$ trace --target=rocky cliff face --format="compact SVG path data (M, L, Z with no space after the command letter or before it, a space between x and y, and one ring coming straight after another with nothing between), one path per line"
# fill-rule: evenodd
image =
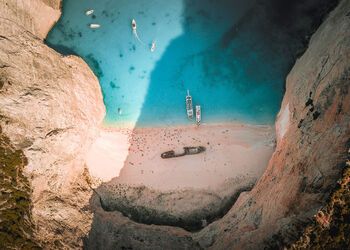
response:
M45 45L42 40L60 15L60 1L38 0L0 1L0 123L3 133L10 138L16 149L23 151L28 160L28 165L23 169L31 184L33 208L32 210L36 236L43 246L74 247L81 245L81 241L77 240L88 232L92 216L86 207L91 193L84 178L84 162L85 154L97 132L97 126L101 123L105 112L101 93L98 81L84 61L75 56L63 57Z
M104 245L105 249L121 247L132 247L150 249L206 248L217 249L250 249L268 247L281 247L296 239L304 226L323 205L341 174L349 146L350 125L350 0L343 0L313 36L306 52L296 63L287 79L286 92L276 126L278 137L277 147L265 173L251 192L242 194L227 215L197 233L190 233L180 228L137 224L117 212L103 211L97 195L90 200L94 210L94 219L87 206L92 193L86 181L88 174L84 168L85 153L98 132L98 124L103 120L104 108L101 93L97 79L82 60L74 56L63 57L43 44L42 40L60 15L60 0L2 0L0 4L0 124L3 134L11 140L11 150L22 150L29 162L24 169L32 188L33 220L36 226L34 232L37 240L46 248L78 248L82 246L81 238L88 234L92 222L92 228L84 243L87 249Z
M61 0L13 0L2 0L0 4L1 4L1 25L3 24L5 30L5 26L10 27L16 28L15 26L29 32L40 39L44 39L49 31L59 18L61 14L60 8ZM9 26L6 22L10 22L13 26Z
M33 236L33 226L31 213L30 184L27 178L23 174L23 167L27 164L27 160L21 150L16 150L6 136L2 134L1 126L0 128L0 190L1 194L0 199L0 249L14 249L18 248L25 249L33 249L38 247Z
M237 202L226 216L220 221L209 226L197 235L202 246L214 249L245 249L269 247L278 248L287 245L301 233L303 227L325 203L342 172L347 158L347 151L350 145L350 64L350 1L343 0L312 37L308 48L304 54L296 63L287 78L286 85L286 91L276 125L278 137L277 147L263 176L251 192L241 196Z

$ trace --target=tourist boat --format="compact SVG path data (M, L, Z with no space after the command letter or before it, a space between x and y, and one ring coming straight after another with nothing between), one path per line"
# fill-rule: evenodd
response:
M193 118L193 111L192 98L189 93L189 90L187 90L186 103L186 109L188 118L191 119Z
M152 41L151 48L150 47L151 52L155 52L154 51L156 48L156 42L154 41Z
M200 105L196 105L196 119L197 125L200 125L201 119L201 106Z
M93 14L94 10L92 9L88 10L84 13L88 16L92 14Z
M91 29L95 29L100 28L100 24L93 24L95 23L89 25Z
M132 30L135 31L136 31L137 26L136 23L135 19L132 19L131 26L132 26Z

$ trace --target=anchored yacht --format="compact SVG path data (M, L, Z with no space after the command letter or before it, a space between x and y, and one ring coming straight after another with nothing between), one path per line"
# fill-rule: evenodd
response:
M189 90L187 90L186 103L186 109L188 118L191 119L193 118L193 111L192 98L189 92Z
M88 10L84 13L88 16L94 13L94 10L92 9Z
M91 29L95 29L100 28L100 24L97 24L93 23L89 25Z
M201 106L200 105L196 105L196 121L197 125L200 125L201 119Z

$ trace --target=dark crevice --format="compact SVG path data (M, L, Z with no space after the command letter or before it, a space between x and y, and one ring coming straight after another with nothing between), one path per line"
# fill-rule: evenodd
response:
M254 185L249 185L239 189L232 195L223 199L222 200L221 204L217 204L216 210L211 212L205 208L194 210L189 214L180 217L172 214L143 206L136 206L126 203L124 204L120 202L110 205L104 199L95 189L94 192L99 198L101 206L104 210L109 212L116 211L121 212L126 217L135 222L150 225L162 225L178 227L182 228L190 232L195 232L202 229L211 223L222 218L231 208L235 203L242 192L250 191ZM203 223L204 220L207 223Z
M319 111L315 111L313 114L313 120L315 120L320 116L320 112Z

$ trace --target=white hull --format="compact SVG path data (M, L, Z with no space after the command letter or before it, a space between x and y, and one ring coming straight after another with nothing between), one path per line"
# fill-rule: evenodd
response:
M156 48L156 43L157 42L153 41L150 49L152 53L153 52L154 52Z
M100 25L98 24L91 24L89 25L91 29L95 29L100 28Z
M137 27L135 19L132 19L131 26L132 26L132 30L135 31L136 31Z
M186 109L188 118L191 119L193 118L193 111L192 98L189 93L189 90L187 90L186 103Z
M88 16L94 13L94 10L92 9L88 10L84 13Z
M198 104L196 107L196 121L198 125L200 124L201 120L201 108Z

